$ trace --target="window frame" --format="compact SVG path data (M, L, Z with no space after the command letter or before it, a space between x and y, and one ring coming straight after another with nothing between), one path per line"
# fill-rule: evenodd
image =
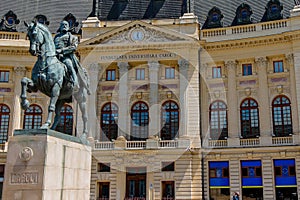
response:
M98 188L99 192L98 190L98 195L97 200L109 200L110 198L110 182L106 181L101 181L99 182L98 183ZM104 186L108 186L108 197L103 197L102 194L102 187Z
M99 162L97 166L97 172L111 172L111 170L110 163L105 163Z
M10 71L8 70L0 70L0 83L8 83L9 81L10 75Z
M219 168L215 167L212 167L214 168L209 168L209 178L229 178L230 175L229 174L229 167L220 167L219 170L220 168L222 172L222 176L220 177L217 176L217 169ZM211 171L214 171L214 173L212 177L211 174L212 176ZM228 174L228 175L225 176L225 174Z
M145 68L138 68L135 70L136 76L136 78L135 76L136 80L145 80Z
M28 129L34 129L38 128L42 126L43 115L43 111L41 107L39 105L35 104L31 104L28 109L24 111L24 118L23 125L23 129L27 129L26 126L26 121L27 123L26 118L28 116L33 116L31 121L30 126L31 128ZM34 107L34 111L32 113L27 111L30 107ZM37 107L40 111L41 112L37 112ZM37 120L39 121L34 121ZM29 126L28 124L27 126ZM36 118L37 117L39 118Z
M8 139L9 130L10 120L10 109L8 105L1 103L0 106L0 128L1 126L0 133L1 137L0 138L0 144L4 144Z
M140 101L138 101L132 105L131 110L130 117L131 115L131 121L130 125L131 127L131 131L130 140L139 141L143 141L147 139L148 138L149 130L149 107L146 102ZM138 124L134 123L136 122L135 119L139 120L138 121Z
M57 126L55 130L60 132L65 133L69 135L72 135L73 131L74 116L72 115L74 114L73 109L70 105L65 104L61 109L60 115L61 115L60 123ZM66 132L69 130L71 130L71 132ZM67 123L69 119L70 121L71 122ZM69 124L70 123L72 124Z
M175 200L175 181L167 180L169 181L163 181L161 182L162 186L161 190L163 191L161 191L162 195L161 193L162 197L162 200ZM165 193L167 193L166 188L167 184L170 184L172 187L172 193L174 193L170 196L167 194Z
M165 79L175 79L175 67L165 67Z
M212 77L213 79L222 78L222 67L220 66L214 66L216 67L212 67Z
M215 139L225 139L227 136L228 138L228 119L227 106L224 102L220 100L216 100L210 104L209 111L209 120L210 134L210 138ZM217 122L218 136L219 136L218 138L213 136L212 133L212 123L211 123L215 116L214 113L217 113L217 120L212 122ZM225 115L226 128L222 128L221 130L221 112L224 112L225 110ZM217 104L217 108L213 108L214 104ZM226 106L224 107L220 106L222 105ZM224 126L225 124L225 123L223 124Z
M101 141L107 141L107 140L111 141L112 139L116 139L118 136L118 122L114 119L119 117L119 110L118 106L114 103L113 102L109 102L105 104L104 104L101 109L100 120L101 120L100 123L101 136L100 137ZM106 120L107 118L109 122L108 124L103 123L104 121L104 115Z
M116 81L116 69L107 69L106 72L106 81Z
M163 161L165 162L161 162L161 167L162 165L161 170L163 172L174 172L175 170L175 162L173 161L167 162L169 161Z
M161 122L162 128L160 132L160 138L163 140L171 140L175 139L176 135L178 135L180 124L180 109L178 105L175 101L170 100L163 103L161 111ZM167 120L169 116L169 122L168 124ZM173 124L172 122L173 120Z
M249 168L251 167L241 167L241 171L243 171L243 169L247 169L247 176L243 176L243 173L241 173L241 177L244 178L258 178L262 177L262 167L260 166L254 166L256 167L252 167L250 168L254 168L255 175L253 176L249 176ZM261 175L259 175L261 176L257 175L257 170L260 169L260 170Z
M283 60L276 60L274 61L273 62L273 73L280 73L284 72L284 65ZM275 65L278 64L278 66ZM280 64L281 62L281 66Z
M242 64L242 75L245 76L249 76L253 75L253 67L251 63L244 63L246 64Z
M244 138L252 138L259 137L260 135L260 125L259 110L259 106L256 100L252 98L247 98L243 100L240 105L240 120L241 132L241 136ZM249 123L249 133L244 133L244 128L246 125L246 123ZM249 118L249 120L243 120L244 117L245 119L246 111L248 112L247 114ZM243 105L247 100L249 106L243 106ZM257 106L252 106L251 103L252 100L256 105ZM258 126L252 126L253 122L252 124L253 120L256 125ZM251 111L256 110L255 114ZM255 132L255 129L257 129L257 132ZM255 122L256 121L258 122Z

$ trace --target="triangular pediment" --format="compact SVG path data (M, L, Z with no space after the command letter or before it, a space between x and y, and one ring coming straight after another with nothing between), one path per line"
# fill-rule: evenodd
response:
M151 25L147 23L140 21L135 21L125 25L112 30L85 41L80 44L83 45L95 45L126 44L132 44L153 43L172 42L177 41L179 42L190 41L188 42L195 41L195 39L175 31Z

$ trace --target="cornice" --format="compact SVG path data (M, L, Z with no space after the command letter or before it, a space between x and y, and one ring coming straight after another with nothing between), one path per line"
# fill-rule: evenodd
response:
M16 47L8 46L6 47L0 47L0 55L6 55L21 56L30 56L30 54L28 50L28 47L24 48Z
M294 31L296 32L291 32L283 34L277 35L260 36L251 38L245 38L241 39L231 40L216 42L210 42L212 43L206 42L201 42L203 49L209 51L226 50L242 48L262 46L279 44L280 43L287 43L296 40L300 40L300 31Z

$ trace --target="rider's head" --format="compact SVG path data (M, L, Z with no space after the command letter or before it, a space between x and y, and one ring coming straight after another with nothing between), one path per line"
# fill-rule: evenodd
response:
M60 26L60 32L64 32L65 34L68 30L69 32L69 23L66 21L61 21Z

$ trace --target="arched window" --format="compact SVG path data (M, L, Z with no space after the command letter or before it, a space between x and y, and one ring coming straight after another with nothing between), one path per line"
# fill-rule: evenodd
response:
M8 138L9 123L10 117L10 110L8 106L4 104L0 104L0 144L2 144L6 142Z
M148 129L149 117L149 113L148 106L143 102L138 102L132 106L131 113L131 132L130 139L133 140L146 140L148 137Z
M33 104L34 105L30 105L30 106L26 111L25 109L24 116L24 121L23 128L26 129L36 129L41 127L42 123L42 110L40 106Z
M116 104L112 103L107 103L102 107L101 114L101 127L102 131L101 136L101 141L109 141L118 137L118 127L117 123L118 117L118 108Z
M161 112L162 120L161 139L166 140L171 140L175 138L178 132L179 126L179 108L177 104L175 102L171 101L168 101L164 103L162 107L162 114Z
M224 139L229 136L228 135L227 116L227 107L225 103L221 101L214 101L210 106L209 112L210 126L210 137L215 140L220 139Z
M287 136L293 132L292 128L292 124L291 109L290 100L285 96L279 96L275 98L272 103L273 123L273 134L276 136Z
M61 109L60 115L61 115L60 123L57 125L56 130L63 133L70 135L72 135L73 125L73 111L72 107L68 105L64 105Z
M256 137L260 135L259 124L259 113L258 106L257 102L253 99L245 99L241 104L240 110L241 118L241 133L243 138L251 138Z

